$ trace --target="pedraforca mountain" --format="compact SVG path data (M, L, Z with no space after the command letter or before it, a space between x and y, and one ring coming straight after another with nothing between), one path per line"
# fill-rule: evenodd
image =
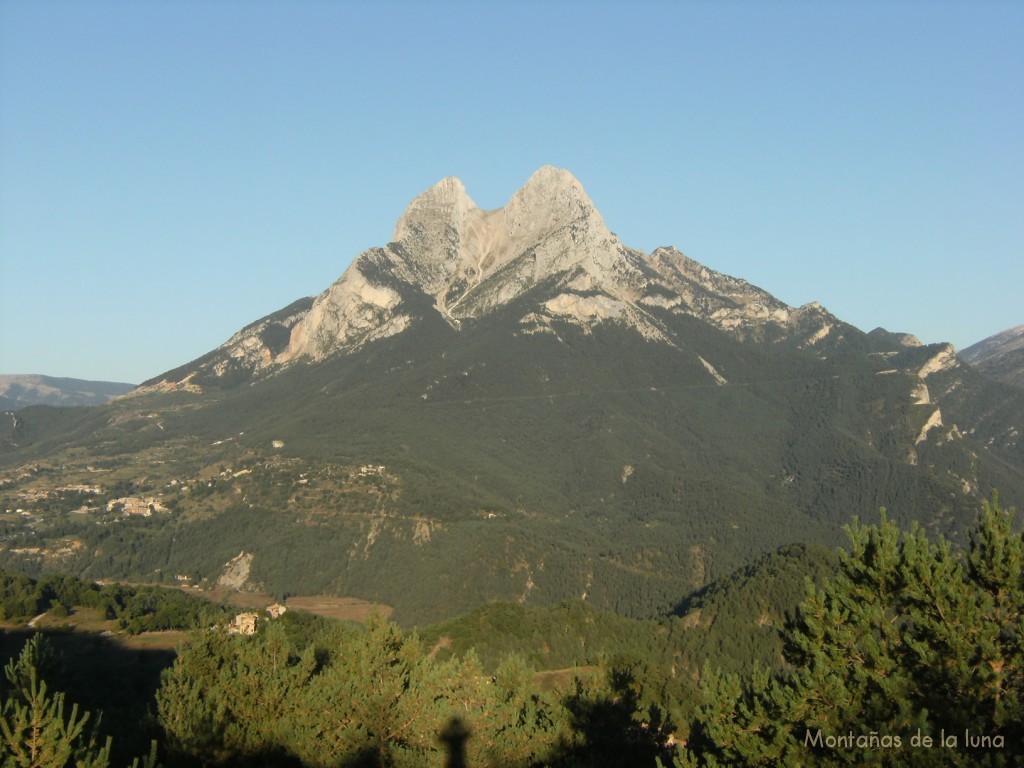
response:
M715 272L668 246L648 254L625 245L612 233L578 180L566 170L544 165L501 209L483 210L476 206L460 180L449 176L415 198L396 223L392 243L360 253L340 279L314 299L302 300L245 328L208 355L146 383L145 389L194 389L272 372L300 361L314 362L360 349L371 342L400 334L433 311L454 329L515 302L522 305L518 321L521 334L556 333L559 323L589 328L605 322L628 326L648 341L682 348L686 346L665 320L667 314L695 317L742 339L786 339L798 345L826 348L841 342L851 329L815 302L795 309L747 282ZM721 375L702 359L710 377L717 380Z

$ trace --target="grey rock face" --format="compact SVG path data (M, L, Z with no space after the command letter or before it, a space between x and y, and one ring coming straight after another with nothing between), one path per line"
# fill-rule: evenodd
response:
M578 180L566 170L545 166L538 170L504 207L493 210L478 209L460 180L449 176L415 198L396 223L392 243L362 252L334 284L306 305L248 326L180 377L166 377L152 386L187 387L197 372L219 376L241 368L257 375L302 360L314 361L359 349L369 343L402 333L419 319L403 303L403 291L414 290L431 297L434 310L454 328L512 302L543 283L548 293L520 319L523 333L554 333L553 324L567 322L586 328L609 322L626 324L648 341L676 345L663 320L664 312L694 316L738 337L787 336L808 347L843 334L846 327L817 303L795 309L745 281L715 272L668 246L648 254L624 245L610 230ZM275 346L268 341L268 328L283 340Z

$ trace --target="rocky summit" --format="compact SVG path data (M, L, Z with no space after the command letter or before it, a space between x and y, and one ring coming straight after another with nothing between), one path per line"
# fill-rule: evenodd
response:
M699 318L739 338L775 338L783 334L806 346L821 345L828 337L841 338L848 328L815 302L796 309L742 280L715 272L668 246L648 254L622 244L609 229L578 180L567 170L546 166L538 170L502 209L480 210L459 180L449 176L415 198L398 220L391 243L361 253L338 281L310 302L299 302L244 329L202 360L146 383L163 389L196 386L196 381L212 382L241 368L255 375L300 361L318 361L401 333L422 319L402 300L410 291L430 297L432 310L454 329L543 287L518 320L523 333L555 333L553 323L568 323L584 329L608 322L629 327L646 339L678 347L678 338L661 318L662 312ZM718 378L716 371L705 362L709 377Z
M333 594L388 604L399 621L416 623L450 617L497 598L537 606L574 598L633 617L658 617L679 607L686 596L778 547L798 542L837 545L852 517L874 521L884 506L890 519L961 541L994 489L1010 504L1024 497L1024 392L991 379L962 362L949 344L923 345L911 335L878 329L866 334L814 303L794 308L741 279L718 273L668 246L646 253L619 242L573 174L545 166L496 211L478 209L458 179L446 178L414 199L397 221L391 243L360 253L335 284L244 327L224 344L105 406L67 411L32 406L0 419L0 509L9 510L0 566L226 588L294 594Z

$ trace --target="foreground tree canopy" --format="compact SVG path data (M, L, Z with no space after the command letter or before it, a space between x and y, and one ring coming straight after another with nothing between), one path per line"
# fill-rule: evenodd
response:
M806 597L782 631L784 664L747 674L724 672L706 665L690 695L650 686L650 660L616 661L562 673L559 686L543 685L523 655L512 653L495 666L483 666L474 652L443 656L441 640L428 644L376 615L363 626L333 623L300 613L264 625L254 637L207 629L197 630L164 675L151 710L161 740L160 759L165 766L299 766L311 768L403 767L622 768L746 766L1014 766L1024 754L1024 539L995 498L981 512L964 551L926 537L918 526L902 532L883 515L879 526L851 525L838 570L817 586L808 578ZM0 686L0 766L109 766L110 743L96 727L99 719L65 702L57 658L36 638L6 668L6 682ZM663 713L682 713L683 726L676 728ZM155 765L155 750L142 764Z
M586 766L653 765L658 755L666 756L667 727L657 712L642 712L628 672L579 679L566 691L545 694L532 689L533 673L519 656L509 656L492 677L485 674L474 655L436 663L414 635L404 635L396 626L374 616L363 631L332 632L301 649L289 638L284 624L270 625L262 636L246 638L209 632L196 637L167 673L158 697L159 714L173 756L191 765L247 764L321 766L407 766L411 768L462 764L470 766Z
M841 553L840 575L817 590L812 587L787 630L785 655L792 668L782 675L756 674L748 679L707 671L701 684L705 700L692 725L687 751L676 759L679 766L761 765L1018 766L1024 747L1024 539L1013 531L1013 512L1002 511L996 499L984 506L966 552L954 551L946 541L930 542L917 526L903 534L883 516L880 526L849 525L850 551Z

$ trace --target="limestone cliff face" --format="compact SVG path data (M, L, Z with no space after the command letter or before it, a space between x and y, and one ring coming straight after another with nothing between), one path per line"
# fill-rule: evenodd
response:
M434 307L455 329L466 318L478 317L513 300L545 280L555 287L551 296L522 318L526 332L551 331L553 322L570 322L587 327L603 322L622 322L635 328L644 338L672 343L655 310L694 315L741 336L765 324L805 335L807 345L823 339L839 322L816 304L795 310L747 282L716 273L669 247L647 254L624 246L610 230L577 179L565 170L546 166L537 171L502 209L478 209L460 180L448 177L414 199L396 224L392 244L363 253L340 280L317 299L309 313L293 328L289 347L276 360L317 359L401 332L415 319L402 311L400 294L380 281L382 273L432 296Z
M355 349L372 340L393 335L404 330L410 319L396 311L402 297L394 290L368 280L359 268L349 268L342 277L316 299L308 312L291 330L289 344L273 362L284 363L304 357L321 359L341 349ZM359 260L364 264L370 259L365 253Z
M316 298L308 312L291 328L288 347L272 357L272 363L281 364L305 358L318 360L338 352L352 351L371 341L400 333L416 319L402 310L400 293L388 285L398 281L433 297L435 309L455 328L463 318L478 316L504 304L548 277L585 275L589 278L575 285L590 290L605 284L615 293L617 278L627 275L638 282L640 271L628 261L630 253L609 231L579 182L566 171L544 166L501 209L486 211L477 207L458 178L446 178L414 199L396 224L392 243L362 253L337 282Z
M198 372L221 377L241 369L257 374L304 360L315 362L403 332L419 319L402 298L410 291L426 294L441 317L457 330L466 319L480 317L542 285L547 293L520 318L521 333L555 333L559 324L570 323L588 330L601 323L620 323L631 327L645 340L678 346L665 321L672 314L694 316L738 337L787 336L808 347L840 338L849 328L816 304L794 309L745 281L715 272L671 248L660 248L649 254L624 246L609 229L578 180L566 170L546 166L536 171L504 207L490 211L478 208L459 179L447 177L415 198L398 220L391 243L364 251L335 283L311 301L252 324L187 370L179 369L180 381L165 377L159 384L166 388L192 380Z
M590 275L592 285L606 285L614 291L617 273L630 269L627 258L628 251L607 229L602 218L578 181L569 172L547 166L537 171L503 208L484 212L475 205L457 179L448 178L415 199L397 223L392 246L396 276L417 285L434 298L436 309L457 328L459 319L481 315L513 299L543 280L582 273Z

